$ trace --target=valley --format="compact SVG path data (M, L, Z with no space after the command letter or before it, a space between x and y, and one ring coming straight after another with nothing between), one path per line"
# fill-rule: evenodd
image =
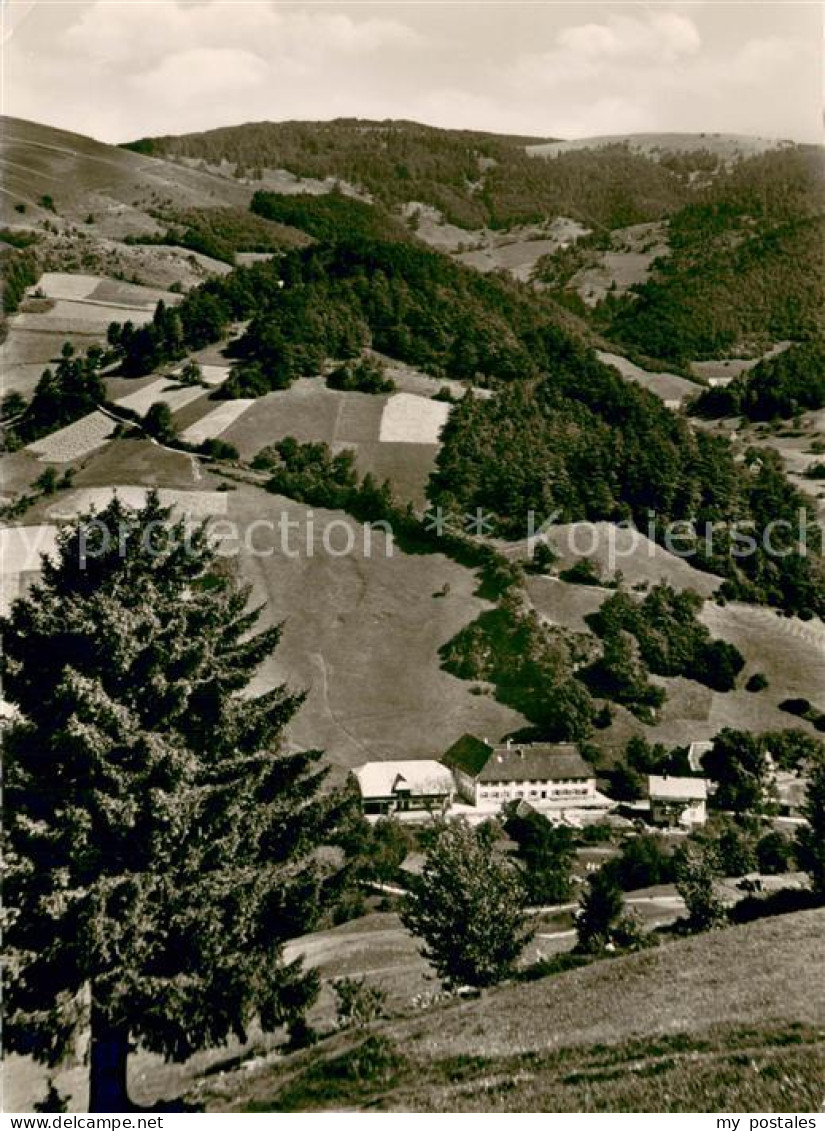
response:
M821 547L822 369L821 154L812 147L721 135L634 135L572 143L393 123L267 123L112 146L19 119L4 120L1 254L21 272L4 292L1 611L11 621L78 516L157 504L207 531L223 573L236 575L263 631L280 627L278 646L259 658L241 699L286 689L298 698L277 732L281 752L321 751L325 797L344 790L347 823L318 848L318 874L348 864L338 904L298 912L283 955L319 972L319 996L307 1013L306 1047L280 1022L171 1065L145 1048L131 1058L130 1087L139 1104L191 1102L210 1111L335 1110L463 1111L592 1110L792 1110L819 1102L824 1004L814 971L823 921L811 869L792 853L825 730L825 569ZM567 898L532 901L535 934L500 985L447 995L403 913L435 842L436 811L369 817L349 771L366 763L437 761L465 735L497 743L578 750L606 803L595 816L523 803L565 843ZM614 915L632 940L585 950L574 910L602 868L642 844L645 883L624 881ZM474 806L458 793L449 802L497 866L538 874L512 827L515 813ZM85 1071L72 1062L53 1073L21 1055L11 1065L14 1110L29 1110L55 1080L74 1111L85 1109ZM707 826L656 825L649 791L655 777L708 781ZM702 760L720 738L758 752L756 802L735 808L717 800L730 782ZM694 931L675 859L727 850L708 884L722 930ZM384 1006L363 1025L340 1023L339 979L382 987ZM670 538L693 524L723 533L682 553ZM788 411L746 415L765 385ZM748 556L735 551L740 525L759 542ZM1 716L13 730L19 711L10 695ZM764 861L775 833L783 865Z

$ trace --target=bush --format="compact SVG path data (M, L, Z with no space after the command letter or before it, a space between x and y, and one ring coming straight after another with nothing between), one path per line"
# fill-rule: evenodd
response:
M688 929L694 932L703 932L720 926L726 921L726 915L722 904L714 891L714 880L717 873L717 864L713 849L693 843L688 843L677 851L675 861L677 891L684 901L688 915L687 922Z
M364 357L348 361L327 376L327 386L332 389L342 391L355 391L373 394L389 393L395 390L396 386L394 381L386 376L384 363L370 357Z
M43 492L44 495L49 496L53 495L57 489L58 485L58 472L54 467L48 466L35 481L34 486Z
M212 438L203 442L198 449L202 454L217 460L237 461L240 457L240 453L235 445L217 438Z
M801 718L809 718L814 711L811 702L804 698L788 698L779 703L779 709L785 712Z
M387 994L380 986L367 984L364 976L359 979L351 978L342 978L333 980L332 987L336 996L336 1014L339 1027L344 1028L354 1027L361 1028L383 1016Z
M202 380L202 373L200 365L194 360L190 359L184 364L179 373L175 375L178 382L185 385L199 385Z
M789 838L777 831L771 831L763 836L759 841L756 847L756 854L758 869L761 874L770 875L783 874L791 869L794 856L793 844Z
M490 838L479 834L463 820L453 820L440 825L435 843L428 853L422 874L415 882L401 910L401 919L406 928L425 943L422 952L448 987L468 985L480 987L494 985L508 976L532 933L525 912L525 892L518 872L509 861L500 859Z
M291 1020L287 1026L288 1038L288 1048L292 1051L297 1051L311 1047L318 1042L318 1033L308 1022L305 1016L301 1015Z
M166 444L173 443L177 435L171 411L167 403L159 400L150 406L143 419L143 425L147 433L160 442Z
M571 583L589 586L599 586L603 584L598 565L590 558L581 558L570 567L560 572L559 576L561 580Z
M540 542L535 545L531 560L527 567L529 572L537 574L548 574L558 560L558 555L554 548L545 542Z
M745 690L752 693L757 693L768 688L769 682L766 676L762 672L757 672L750 676L745 686Z

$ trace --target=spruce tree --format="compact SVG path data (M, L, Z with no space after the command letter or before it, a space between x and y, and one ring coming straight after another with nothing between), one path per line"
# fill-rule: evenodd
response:
M129 1049L138 1045L176 1061L231 1038L245 1039L253 1020L267 1031L301 1017L318 992L317 975L283 959L283 943L309 929L340 878L318 846L332 837L340 814L316 751L289 752L282 731L303 700L282 686L253 697L247 690L251 676L278 644L280 626L253 633L262 609L249 607L249 592L210 547L205 528L188 529L151 495L140 511L125 507L116 499L100 514L83 516L59 535L56 561L44 561L41 579L2 622L4 691L18 711L5 733L6 948L5 1037L7 1049L57 1064L90 1031L90 1111L128 1111L126 1072Z

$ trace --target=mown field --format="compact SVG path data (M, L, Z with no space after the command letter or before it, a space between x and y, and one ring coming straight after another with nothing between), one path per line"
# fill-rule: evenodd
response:
M65 342L70 339L78 350L104 344L108 324L114 321L131 321L135 326L150 321L156 304L161 297L168 303L178 302L178 295L156 288L144 287L96 275L47 272L38 281L33 290L44 295L47 301L36 299L23 302L20 312L9 318L7 336L0 346L0 368L3 372L3 395L13 390L30 397L45 368L55 363Z
M408 425L405 429L405 413L389 410L394 426L389 432L383 422L389 401L405 397L407 406L446 410L447 406L430 400L421 390L378 395L330 390L320 377L297 380L290 389L267 394L236 422L223 431L221 438L235 445L244 459L250 459L265 446L291 436L302 442L323 441L335 451L350 449L355 452L359 474L371 473L380 481L389 478L398 497L421 508L426 502L426 486L437 456L436 429L426 422L424 428L419 426L420 413L407 411ZM432 392L439 386L431 381Z

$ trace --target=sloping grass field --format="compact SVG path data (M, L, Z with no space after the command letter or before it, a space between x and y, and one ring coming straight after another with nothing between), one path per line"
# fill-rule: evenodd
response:
M379 1110L446 1112L469 1111L817 1111L825 1082L825 984L821 948L825 909L773 918L667 944L652 950L600 962L525 985L513 984L483 994L480 998L373 1025L368 1034L344 1032L308 1053L260 1063L255 1069L203 1084L195 1093L208 1110Z

